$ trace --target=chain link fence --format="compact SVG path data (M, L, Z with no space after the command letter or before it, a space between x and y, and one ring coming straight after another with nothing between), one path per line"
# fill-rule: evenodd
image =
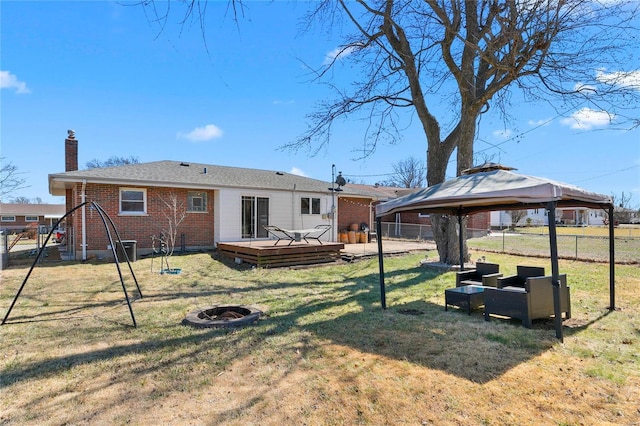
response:
M431 225L402 223L386 222L382 222L382 237L388 239L408 240L417 241L434 241L433 233ZM485 229L475 229L467 228L467 238L478 238L488 235L488 231Z
M485 237L469 239L467 243L469 248L504 253L535 256L549 256L550 250L549 234L525 234L505 232L494 232ZM609 262L609 237L578 235L557 235L558 256L562 258L589 261ZM615 237L615 263L635 264L640 263L640 237Z
M550 256L549 234L540 234L511 232L507 230L490 232L485 229L475 229L467 228L467 246L472 249L483 250L501 253L546 257ZM558 254L562 258L589 261L609 262L609 237L584 235L578 228L575 235L557 235ZM382 237L388 239L419 241L434 241L433 233L430 225L407 224L388 222L382 222ZM616 233L615 244L615 263L640 264L640 238L633 236L625 236L624 232Z

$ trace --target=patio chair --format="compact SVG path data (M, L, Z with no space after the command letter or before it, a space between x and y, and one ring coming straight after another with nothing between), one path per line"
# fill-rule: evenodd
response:
M547 318L554 316L554 302L552 276L526 277L525 287L484 288L484 319L489 322L491 314L520 319L525 327L530 328L534 319ZM559 278L560 282L560 296L561 314L564 313L566 319L571 318L570 295L566 274L561 274Z
M497 279L503 275L499 271L499 266L498 264L483 262L478 262L475 269L473 269L462 271L456 273L456 287L459 287L469 285L473 285L497 287Z
M516 287L524 287L526 282L526 278L532 277L545 276L545 271L544 267L537 267L518 265L517 268L517 274L504 277L499 277L497 280L497 287L501 288L509 286Z
M303 240L309 245L309 239L316 240L321 246L322 244L321 237L331 229L331 225L322 224L314 227L315 228L292 230L284 229L274 225L263 225L264 229L276 239L274 246L278 244L282 240L289 241L288 245L291 245L294 241L299 242Z

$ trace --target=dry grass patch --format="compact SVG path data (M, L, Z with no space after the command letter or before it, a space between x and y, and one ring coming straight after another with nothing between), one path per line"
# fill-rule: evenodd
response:
M139 328L133 328L113 264L93 263L37 267L6 325L0 328L2 342L0 422L7 425L64 424L381 424L632 424L640 422L640 321L636 313L640 278L638 266L618 266L618 311L608 312L608 265L561 262L561 270L570 276L574 318L566 322L564 345L554 338L553 321L539 321L529 330L512 320L484 321L480 312L444 311L444 289L455 285L453 273L440 273L417 266L425 253L386 259L388 310L380 310L376 260L298 270L288 269L261 270L235 267L202 253L172 258L172 267L183 268L180 275L159 275L151 272L149 258L133 263L144 296L133 305ZM258 323L239 330L195 329L179 325L186 313L198 307L227 303L255 305L267 313ZM28 269L23 265L2 271L0 314L4 314ZM515 271L515 264L548 266L545 260L475 252L499 263L506 274ZM132 298L137 298L132 280L126 281Z

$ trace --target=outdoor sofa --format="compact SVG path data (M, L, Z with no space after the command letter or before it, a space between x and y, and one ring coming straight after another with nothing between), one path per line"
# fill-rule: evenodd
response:
M499 271L499 266L498 264L483 262L477 262L475 269L473 269L462 271L456 273L456 287L471 285L497 287L497 279L503 275Z
M527 277L523 287L484 288L484 312L485 320L489 321L492 314L520 319L525 327L530 328L533 319L548 318L555 315L554 306L553 285L551 276ZM560 274L559 278L560 282L560 297L561 315L565 314L565 319L571 318L570 295L566 274Z

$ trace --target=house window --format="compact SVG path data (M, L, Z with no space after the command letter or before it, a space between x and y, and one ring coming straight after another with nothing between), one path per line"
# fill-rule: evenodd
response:
M39 220L38 216L25 216L25 222L38 222Z
M269 199L264 197L242 196L242 203L241 213L242 217L242 238L268 238L268 233L264 226L269 224Z
M188 206L187 211L192 212L207 212L207 192L199 192L189 191L188 194Z
M131 215L142 214L146 214L146 189L126 188L120 188L120 214Z
M302 197L301 200L301 214L320 214L320 198L316 198Z
M1 219L2 222L14 222L16 221L16 217L14 216L2 216Z
M429 218L430 216L430 214L426 213L418 213L418 217L421 218Z

